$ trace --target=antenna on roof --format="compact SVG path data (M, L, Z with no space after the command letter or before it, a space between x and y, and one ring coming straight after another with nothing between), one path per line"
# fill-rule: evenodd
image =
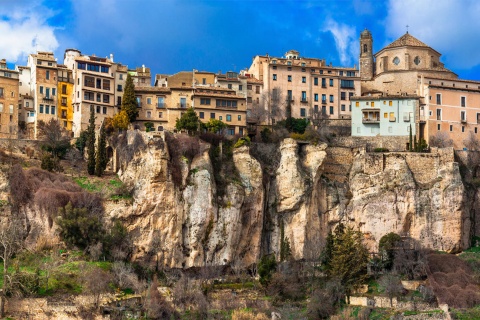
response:
M407 28L406 32L408 35L409 32L408 31L409 25L406 25L406 30Z

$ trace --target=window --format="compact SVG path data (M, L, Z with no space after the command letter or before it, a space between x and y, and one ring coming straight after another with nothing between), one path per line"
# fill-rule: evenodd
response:
M229 114L226 115L226 120L227 122L231 122L231 115Z
M436 114L436 120L442 120L442 111L441 109L437 109Z
M465 126L462 126L462 132L465 132Z
M78 62L77 67L79 69L85 70L86 68L86 63L80 62Z
M50 78L50 72L48 69L46 72L46 80L49 80Z
M101 111L101 107L100 106L96 106L96 113L100 113Z
M50 96L50 88L47 88L46 86L45 90L45 94L46 98L49 98Z
M158 115L159 118L163 118L163 112L159 112Z
M466 105L466 97L462 96L461 99L461 107L465 107Z
M322 114L325 115L326 115L326 106L322 106Z
M356 101L355 104L356 107L359 107L359 101Z
M410 113L408 112L404 112L403 114L403 118L404 122L410 122Z
M314 80L314 85L317 86L318 86L318 78L315 77Z
M302 95L301 99L302 97L302 102L306 102L307 100L306 91L302 91Z
M151 118L151 111L146 111L146 118Z
M292 69L293 68L289 67L288 66L287 71L291 71Z
M201 98L200 100L200 104L203 105L210 105L211 103L210 98Z
M375 106L375 102L373 100L371 103L371 107L374 107ZM368 104L368 103L367 102L367 104Z
M204 119L204 112L199 112L199 117L200 119Z
M252 85L247 85L247 90L252 90Z
M223 120L222 116L219 116L219 120Z
M239 91L243 91L243 85L239 85Z
M436 103L437 105L441 105L442 104L441 101L441 94L436 94Z
M4 94L4 88L0 88L0 98L3 98ZM42 93L41 91L40 93Z
M461 122L466 122L466 111L463 111L462 109L461 114Z
M62 94L67 94L67 86L66 85L62 85Z
M235 135L235 129L233 128L228 128L227 131L227 135Z
M187 106L186 102L186 98L180 98L180 108L186 108Z
M40 86L39 90L40 94L43 94L44 92L43 88L44 90L43 86ZM2 95L3 97L3 94Z
M300 116L302 117L306 117L306 109L305 108L301 108L300 111Z
M163 126L158 126L158 131L163 131L163 129L164 131Z
M164 99L164 97L157 97L157 108L165 108Z
M480 113L477 113L477 123L480 123Z
M318 101L318 94L314 94L314 101Z
M332 106L330 106L330 115L333 115L334 113L334 107Z
M95 97L94 99L94 93L92 92L85 91L84 94L84 100L94 101Z
M104 106L102 112L103 110L103 114L107 114L107 107Z
M287 90L287 100L289 101L293 101L293 99L292 90Z
M329 86L332 87L333 87L334 83L334 80L333 79L329 79Z
M314 105L314 112L317 113L318 113L319 107L318 109L318 105Z
M45 113L47 114L51 113L49 112L50 110L50 106L49 105L45 105Z
M215 113L210 113L210 117L211 119L215 119Z
M252 97L247 97L247 103L252 103Z
M118 96L120 97L117 97L117 106L121 106L122 102L122 97Z
M52 88L52 96L55 96L56 94L56 88Z
M385 119L388 118L388 113L386 112L385 111L384 116Z
M286 77L288 78L288 82L292 82L292 77L293 76L289 75Z
M453 125L450 125L449 128L449 129L452 133L453 129Z
M228 84L228 89L232 89L232 84Z
M326 103L326 94L322 94L322 103Z
M61 99L61 104L62 106L66 106L67 104L67 98L63 97Z
M105 103L109 103L110 101L110 96L106 94L104 94L103 97L103 102Z
M354 81L352 80L342 80L339 82L341 82L340 84L341 88L354 88Z
M241 115L238 115L237 120L240 121L241 121Z
M395 113L394 112L390 112L389 115L389 120L390 122L394 122L396 120L395 115Z
M260 92L260 86L256 86L256 93L259 94Z
M273 81L276 81L277 79L277 74L273 74Z
M96 79L96 88L101 89L101 79Z
M101 66L101 72L104 73L109 73L109 67L105 66Z
M341 111L343 111L341 112L346 111L345 105L343 103L341 106Z
M228 100L224 100L218 99L216 101L216 107L231 107L236 108L237 106L237 101Z
M301 64L302 67L305 67L306 65L305 61L304 63L303 61Z
M44 105L42 104L40 104L39 111L39 113L44 113ZM1 104L0 112L1 111L3 111L3 104Z
M302 77L302 83L306 83L306 77Z
M331 95L329 96L330 102L334 102L334 97L335 96Z
M123 80L123 74L119 74L119 80Z
M151 105L151 97L147 97L146 101L147 103L147 105Z
M110 80L106 79L103 79L103 90L110 90Z
M202 84L205 85L206 85L206 78L202 78Z
M440 131L441 129L441 124L437 124L437 130Z
M346 92L341 92L341 100L346 100Z
M29 102L27 102L29 101L25 102L25 105L28 109L29 105Z
M289 61L288 60L287 65L292 65L292 63L293 62Z
M322 78L322 87L325 88L326 88L326 79L324 78Z
M121 92L122 90L123 92L123 88L122 85L118 84L120 85L117 85L117 91Z
M475 127L474 129L475 135L477 132L477 127Z
M353 92L349 92L349 100L351 100L351 99L354 95L354 93Z

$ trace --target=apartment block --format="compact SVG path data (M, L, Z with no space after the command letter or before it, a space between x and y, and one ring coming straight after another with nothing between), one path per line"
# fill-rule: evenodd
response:
M31 78L31 71L29 67L25 66L16 66L16 70L19 75L19 88L18 115L18 121L19 137L30 139L34 139L35 108L34 101L34 97L32 96L30 84Z
M19 75L17 71L8 68L6 60L3 58L0 62L0 138L17 138L18 115L19 87Z
M115 75L114 71L113 54L108 58L103 58L92 55L83 55L79 50L73 49L66 49L64 57L64 63L72 72L74 82L72 103L73 105L73 121L72 130L75 137L79 136L81 131L85 130L89 125L90 110L94 110L96 118L95 123L98 129L106 117L113 117L116 111L115 106Z
M412 136L416 135L416 126L420 97L404 95L402 96L388 96L378 95L376 96L363 96L359 97L355 96L351 98L352 110L352 136L372 137L377 135L384 136L409 136L411 130Z
M65 65L58 65L58 102L59 110L58 119L61 125L68 131L72 131L73 123L73 106L72 102L73 94L73 81L72 70L68 69Z
M332 119L347 119L351 118L350 97L360 95L360 81L358 69L354 67L350 68L336 67L326 64L325 60L321 59L301 57L298 51L292 50L286 53L285 57L255 56L248 72L253 78L263 81L263 94L281 96L282 109L286 106L286 102L290 101L292 108L292 115L297 118L309 118L315 113L321 113L326 117ZM272 108L266 104L265 109ZM262 103L261 97L258 103Z
M30 54L28 58L27 65L30 69L30 93L34 100L34 112L29 114L33 116L33 121L29 123L33 130L33 137L37 138L38 134L37 129L38 122L41 121L47 122L52 118L56 119L58 115L58 98L57 85L58 69L57 62L52 52L38 52L35 54Z

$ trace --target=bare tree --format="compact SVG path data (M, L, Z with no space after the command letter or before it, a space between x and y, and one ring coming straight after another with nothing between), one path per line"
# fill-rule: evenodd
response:
M264 91L261 96L261 105L267 113L267 124L274 124L275 121L280 120L284 117L285 110L286 100L283 96L281 89L279 87L275 87L270 91ZM293 97L287 97L287 99L293 99Z
M265 108L264 104L256 101L252 103L252 107L251 108L247 110L247 116L249 119L257 124L260 124L265 122L268 116L268 112Z
M39 134L39 137L42 141L42 145L45 149L51 153L54 158L58 158L62 156L70 147L70 138L68 134L64 128L60 124L56 119L52 118L47 122L39 121L37 125L37 129Z
M82 274L82 282L85 292L92 295L95 308L98 308L100 300L103 294L108 291L109 287L109 283L111 282L112 278L110 273L99 268L91 267L86 269Z
M453 147L453 140L449 137L448 133L442 131L438 131L435 135L431 136L430 137L429 142L430 146L434 147L443 148L449 147Z
M23 225L19 219L6 219L0 226L0 258L3 263L3 289L0 293L0 317L4 318L4 310L6 295L13 282L13 278L9 271L10 261L11 258L22 249L25 232Z
M131 275L135 273L130 265L120 261L117 261L113 263L112 267L112 271L114 275L116 283L117 283L118 287L123 288L129 286L132 279Z
M147 315L149 319L175 319L178 317L175 311L160 293L158 290L158 282L155 276L148 291L147 297L145 306L146 306Z
M156 269L154 270L158 271L159 261L158 255L159 253L162 249L162 243L161 239L160 234L158 231L154 231L154 233L152 236L149 246L148 254L151 256L155 255L156 263Z
M393 298L399 296L403 290L403 287L401 283L400 278L398 275L392 273L388 273L384 275L379 279L379 283L384 289L385 294L389 297L390 301L391 307L393 307Z
M480 151L480 140L478 139L476 134L472 131L470 131L467 137L463 141L463 143L468 150L475 151Z

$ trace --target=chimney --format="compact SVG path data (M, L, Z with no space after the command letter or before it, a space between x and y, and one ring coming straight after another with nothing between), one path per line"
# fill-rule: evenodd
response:
M111 62L114 62L114 56L111 52L110 57Z
M143 71L141 72L145 73L145 66L146 65L142 64L142 69Z

